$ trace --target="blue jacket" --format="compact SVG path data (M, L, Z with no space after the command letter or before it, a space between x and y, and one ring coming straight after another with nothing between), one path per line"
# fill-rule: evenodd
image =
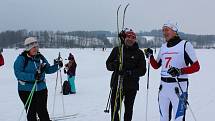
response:
M40 53L33 57L34 58L28 57L26 52L23 52L22 54L18 56L14 63L14 72L16 77L18 81L18 90L21 91L31 91L35 82L35 74L37 70L41 63L45 63L46 65L44 69L44 71L41 75L41 77L40 81L37 82L36 87L36 91L40 91L47 88L45 81L45 74L49 74L54 73L58 70L58 66L57 64L50 66L50 65L44 56L41 54Z

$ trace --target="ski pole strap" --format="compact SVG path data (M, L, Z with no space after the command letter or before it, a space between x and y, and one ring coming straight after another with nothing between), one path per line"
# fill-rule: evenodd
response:
M167 77L161 77L161 80L168 83L172 83L177 82L178 79L178 82L185 82L189 80L186 78L182 79L184 78L177 78L177 81L175 78Z

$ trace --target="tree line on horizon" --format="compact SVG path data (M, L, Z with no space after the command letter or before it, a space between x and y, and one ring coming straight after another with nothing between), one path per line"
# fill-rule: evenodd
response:
M37 38L40 44L41 49L42 48L111 48L118 45L117 33L116 32L104 31L73 31L69 32L57 31L29 31L24 29L22 30L11 30L0 32L0 47L3 48L23 48L24 39L31 36ZM153 30L149 32L145 32L141 31L136 33L137 35L137 40L141 48L151 47L156 48L156 47L160 47L163 42L164 44L164 40L162 36L162 30ZM195 48L215 48L215 35L202 35L188 34L180 32L177 34L179 34L181 38L189 41L193 44Z

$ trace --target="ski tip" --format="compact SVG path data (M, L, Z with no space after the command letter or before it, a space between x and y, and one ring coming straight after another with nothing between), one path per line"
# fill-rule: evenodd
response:
M117 11L119 11L119 10L121 6L121 3L118 7Z

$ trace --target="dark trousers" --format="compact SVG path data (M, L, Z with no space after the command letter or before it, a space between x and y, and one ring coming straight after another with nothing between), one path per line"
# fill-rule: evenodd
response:
M124 116L124 121L131 121L132 119L133 111L133 107L137 91L137 90L130 89L128 90L124 90L122 94L122 101L124 98L124 105L125 109ZM111 119L112 121L114 111L114 107L116 108L114 116L114 121L119 121L119 113L117 113L121 111L119 111L120 105L120 101L119 97L116 101L117 102L117 106L115 106L116 93L116 89L114 89L112 90L111 101Z
M40 120L41 121L51 121L49 117L49 116L47 108L47 101L48 93L47 89L46 89L39 91L35 91L33 95L32 102L31 102L29 110L27 116L28 121L37 121L37 114ZM24 105L25 105L28 98L30 94L30 92L26 91L20 91L18 92L20 97L20 98L22 101ZM28 104L25 109L26 109L26 112L28 108Z

